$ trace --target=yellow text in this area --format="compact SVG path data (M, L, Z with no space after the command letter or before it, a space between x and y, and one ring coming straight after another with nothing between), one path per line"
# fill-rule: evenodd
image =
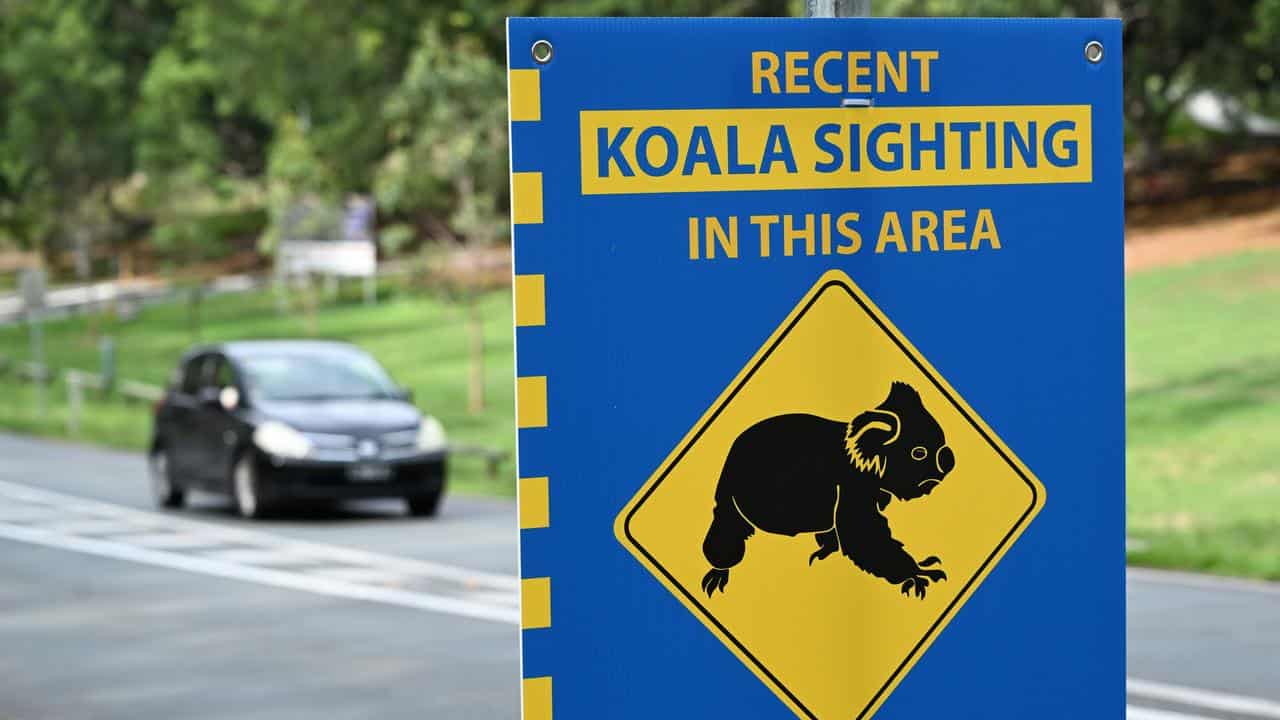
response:
M838 213L760 213L743 216L694 216L688 218L688 259L701 261L722 259L735 261L741 257L806 257L860 254L998 251L1003 247L994 214L990 208L970 209L919 209L901 212L890 210L872 218L853 210Z
M1091 105L992 106L674 110L642 111L581 111L580 120L582 191L585 195L758 190L783 190L1064 183L1084 183L1092 181Z

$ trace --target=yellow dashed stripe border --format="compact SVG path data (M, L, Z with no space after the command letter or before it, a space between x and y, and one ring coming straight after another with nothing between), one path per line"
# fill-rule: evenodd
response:
M510 118L512 122L527 121L540 121L541 117L540 88L540 72L535 69L511 69L509 73L509 88Z
M521 580L521 626L524 630L548 628L552 626L551 589L551 578L546 577L526 578Z
M512 197L513 219L515 224L541 224L543 220L543 189L541 172L515 172L512 176Z
M549 477L534 477L519 479L519 513L521 529L534 529L550 527Z
M541 75L537 69L512 69L508 71L509 113L511 123L541 121ZM516 327L537 327L546 325L546 277L540 274L513 274L514 320ZM544 220L542 172L511 172L511 204L513 225L541 224ZM521 429L547 427L548 421L547 376L526 376L516 378L517 427ZM519 523L522 530L550 527L549 477L544 477L519 478ZM551 624L551 579L547 577L521 579L521 627L525 630L549 628ZM522 680L523 720L552 720L552 677L536 677Z
M553 709L552 698L553 686L551 677L538 677L523 679L523 720L553 720Z
M516 327L523 327L542 326L546 324L545 295L545 276L540 274L514 275L515 319Z
M517 422L518 428L535 428L546 427L548 423L547 390L547 376L527 376L517 378L516 398L517 410Z

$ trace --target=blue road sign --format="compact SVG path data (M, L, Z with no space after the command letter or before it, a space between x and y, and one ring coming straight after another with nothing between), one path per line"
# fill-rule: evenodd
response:
M1123 718L1124 714L1123 227L1120 24L1102 20L659 20L511 19L508 29L521 539L523 707L526 720L606 718Z

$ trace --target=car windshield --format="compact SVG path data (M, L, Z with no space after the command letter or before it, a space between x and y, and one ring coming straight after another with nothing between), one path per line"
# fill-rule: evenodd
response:
M270 354L257 354L240 359L244 384L251 397L267 400L288 401L391 398L398 396L398 389L385 372L371 357L358 352L332 352L324 353L282 352Z

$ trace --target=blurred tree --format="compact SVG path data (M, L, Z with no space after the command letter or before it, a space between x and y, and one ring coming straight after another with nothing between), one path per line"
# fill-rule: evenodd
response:
M1256 20L1254 29L1247 37L1248 44L1256 51L1257 59L1252 78L1256 89L1259 109L1274 114L1280 112L1280 0L1259 0L1256 9Z
M146 102L139 115L147 133L139 151L142 163L155 178L178 178L177 192L187 194L192 183L208 183L210 192L226 192L227 181L266 180L273 223L279 221L280 186L298 182L297 193L323 192L336 204L341 191L369 189L373 170L386 151L386 133L379 110L383 96L395 85L415 41L421 3L398 0L369 3L356 0L330 0L320 7L310 0L288 0L266 3L253 0L193 0L184 6L172 44L154 62L147 80ZM302 153L324 166L323 178L308 176L320 165L298 166ZM152 204L168 204L162 189Z
M393 213L417 218L431 233L470 243L473 277L464 285L472 343L469 407L476 414L485 407L483 329L477 289L485 249L507 235L508 188L506 138L505 72L496 62L479 51L475 39L464 35L448 41L434 23L427 23L421 31L419 43L398 86L387 99L383 109L393 147L379 169L375 192L380 205ZM444 224L436 215L442 211Z
M347 192L375 192L386 227L387 250L408 251L430 237L483 245L503 238L507 197L503 95L506 15L787 15L802 12L801 0L412 0L0 0L0 236L51 255L75 243L123 243L145 236L177 268L222 255L235 233L255 235L266 218L265 249L270 249L288 204L309 197L338 206ZM1199 88L1223 89L1254 109L1280 109L1280 0L1210 3L1193 0L875 0L876 15L1115 16L1125 18L1125 112L1139 158L1156 163L1168 144L1171 127L1187 94Z
M0 226L23 246L53 252L52 242L75 240L87 254L87 241L133 238L149 224L146 218L134 215L114 202L111 188L132 174L135 129L131 121L141 79L155 51L165 42L174 14L168 0L134 0L125 3L102 0L66 0L57 3L7 2L0 4L0 163Z
M1105 16L1123 18L1125 111L1129 132L1136 142L1136 158L1140 165L1154 165L1162 159L1172 120L1190 93L1206 87L1241 94L1252 103L1273 102L1280 91L1274 81L1275 68L1280 62L1280 21L1276 20L1278 0L1236 0L1214 4L1200 0L882 0L875 5L877 12L895 15L953 16Z

